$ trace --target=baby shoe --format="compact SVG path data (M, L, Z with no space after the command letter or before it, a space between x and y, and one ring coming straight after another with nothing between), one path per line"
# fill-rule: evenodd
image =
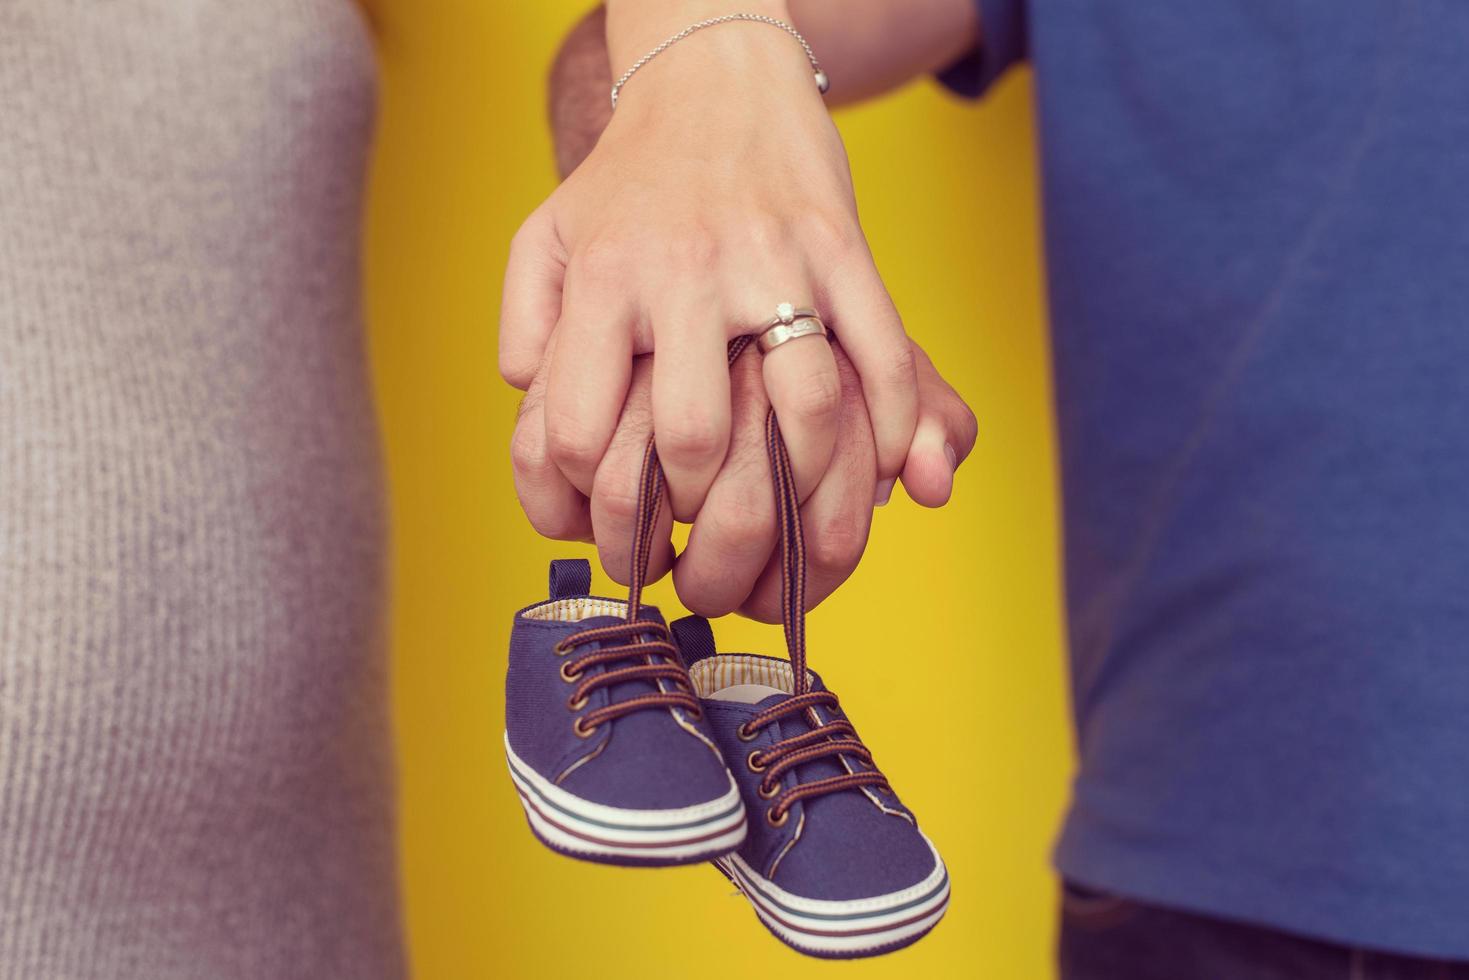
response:
M666 625L656 608L640 605L639 585L626 601L590 596L591 566L581 559L551 562L549 599L521 610L514 619L507 674L505 747L510 773L532 831L550 849L572 857L601 863L654 866L693 863L729 853L746 838L746 821L740 794L710 733Z
M764 656L716 653L709 623L698 616L675 621L673 631L711 731L734 774L749 814L749 834L739 849L712 862L749 900L761 922L779 939L804 954L826 958L857 958L889 952L916 942L937 924L948 908L950 885L945 864L910 812L892 791L838 702L815 673L807 670L800 694L791 662Z

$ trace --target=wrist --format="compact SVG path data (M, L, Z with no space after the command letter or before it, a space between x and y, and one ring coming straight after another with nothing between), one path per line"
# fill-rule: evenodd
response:
M645 98L672 109L678 103L707 112L711 96L729 105L742 100L755 107L781 101L826 113L819 96L828 90L829 80L806 39L788 22L766 14L742 11L699 20L672 34L635 61L616 80L611 90L611 103L616 109L623 87L641 72L645 72L642 85L651 90ZM791 53L799 53L804 69ZM752 26L766 30L748 30Z

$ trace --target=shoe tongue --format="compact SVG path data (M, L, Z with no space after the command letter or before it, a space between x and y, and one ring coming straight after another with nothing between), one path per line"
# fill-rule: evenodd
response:
M602 627L622 624L627 621L625 616L611 615L598 615L579 620L574 624L576 632L598 627ZM664 619L659 609L652 606L643 606L640 611L639 620L664 624Z
M788 699L790 695L783 693L778 693L766 697L751 706L757 712L763 711L776 705Z
M808 712L803 711L798 714L794 713L781 719L778 724L788 726L785 737L810 730L811 726ZM793 696L793 692L769 695L751 706L755 709L761 711L775 706ZM808 693L827 690L819 677L813 672L807 671L811 681ZM823 706L818 708L822 718L829 719L830 711Z

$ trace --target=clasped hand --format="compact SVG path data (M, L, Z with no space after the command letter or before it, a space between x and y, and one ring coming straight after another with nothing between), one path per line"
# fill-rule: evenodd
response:
M507 381L527 391L511 446L517 493L532 526L550 538L595 541L605 570L619 583L628 580L641 453L653 432L670 489L650 564L650 581L670 569L683 604L709 617L736 611L770 622L780 616L775 507L763 434L764 417L773 405L789 450L802 509L809 560L807 602L815 606L853 572L866 544L874 505L885 501L897 477L917 502L936 507L949 499L954 470L975 441L974 415L906 334L862 235L842 143L802 65L755 32L731 33L698 64L673 58L640 76L588 157L525 223L512 244L501 318L500 367ZM837 339L798 337L761 356L751 350L730 368L724 350L731 337L763 329L781 301L816 308ZM673 518L692 524L687 548L675 559L669 539ZM762 84L707 91L719 78L761 78Z

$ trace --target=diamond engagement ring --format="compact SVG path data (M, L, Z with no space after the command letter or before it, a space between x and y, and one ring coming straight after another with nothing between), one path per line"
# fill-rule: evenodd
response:
M782 344L800 337L811 335L827 336L827 328L813 308L797 307L789 303L782 303L777 306L775 315L758 337L758 346L762 353L767 353Z

